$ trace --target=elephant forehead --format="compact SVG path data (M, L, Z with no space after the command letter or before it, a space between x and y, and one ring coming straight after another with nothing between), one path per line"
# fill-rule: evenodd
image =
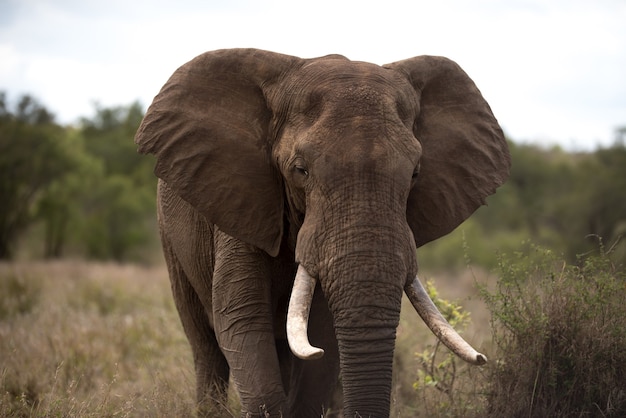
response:
M346 83L328 88L326 99L328 104L333 107L333 111L343 113L349 116L352 114L356 116L361 115L372 117L381 112L385 112L386 109L395 107L395 98L390 89L381 88L377 83L367 82L364 80L359 80L352 83Z
M394 71L390 71L374 64L339 60L323 60L312 62L299 70L294 76L287 79L284 90L288 95L287 100L293 101L295 105L310 106L321 103L337 102L343 104L356 103L374 105L389 104L403 98L407 91L412 91L409 84Z
M343 104L354 103L359 103L372 105L377 104L389 104L395 101L398 89L393 80L388 79L377 72L368 72L338 73L333 71L325 77L321 77L318 82L312 83L309 99L331 102L335 101Z

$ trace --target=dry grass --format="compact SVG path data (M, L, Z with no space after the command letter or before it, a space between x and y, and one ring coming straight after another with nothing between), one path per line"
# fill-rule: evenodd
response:
M192 394L193 380L191 356L172 301L164 269L108 264L87 264L80 262L56 262L52 263L0 264L0 416L14 417L73 416L90 417L113 416L187 416L192 414Z
M0 417L19 417L77 416L84 417L151 417L190 416L194 414L194 375L191 354L172 300L165 268L60 261L54 262L0 264ZM405 300L398 336L394 381L392 417L431 416L442 408L449 408L447 397L436 390L416 391L413 387L418 367L415 352L422 351L436 340ZM480 349L490 344L489 314L475 295L474 277L467 273L459 276L434 278L442 298L457 299L472 315L473 321L464 335ZM470 406L482 399L475 384L478 372L460 368L457 384L464 394L456 397L457 409Z

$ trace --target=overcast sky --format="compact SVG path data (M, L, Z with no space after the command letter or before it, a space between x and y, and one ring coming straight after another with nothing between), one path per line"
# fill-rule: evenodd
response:
M515 140L560 145L569 150L590 150L613 143L615 127L626 125L626 0L472 0L401 1L283 0L260 1L250 0L0 0L0 87L14 100L24 92L35 96L63 123L74 123L82 116L94 116L94 101L104 106L127 105L138 99L146 107L172 72L180 65L204 51L231 47L255 47L308 58L333 53L341 53L351 59L383 64L423 54L447 56L460 64L477 84L509 137Z

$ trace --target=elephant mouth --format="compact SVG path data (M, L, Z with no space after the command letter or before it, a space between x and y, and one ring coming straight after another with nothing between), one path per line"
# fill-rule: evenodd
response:
M324 350L313 346L309 343L307 328L309 315L314 292L317 280L309 274L303 266L299 265L295 279L287 315L287 336L289 345L294 355L301 359L310 360L321 358L324 354ZM404 290L416 311L428 327L437 337L446 346L461 359L471 364L482 365L487 362L487 357L477 351L459 335L440 313L416 276L412 282L407 284Z

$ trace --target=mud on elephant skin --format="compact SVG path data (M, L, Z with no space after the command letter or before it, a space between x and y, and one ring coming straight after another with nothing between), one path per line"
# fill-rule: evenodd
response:
M344 416L389 416L392 360L402 295L405 291L423 320L450 349L470 363L483 364L487 359L467 344L442 318L417 280L416 248L452 231L507 179L510 163L507 145L497 121L476 86L457 64L443 57L420 56L382 66L349 60L337 55L306 59L251 48L205 52L176 70L152 102L135 137L140 152L156 155L155 174L159 177L158 200L159 224L175 302L194 356L199 410L206 412L224 399L230 375L240 396L243 416L317 417L327 405L337 378L341 374Z

